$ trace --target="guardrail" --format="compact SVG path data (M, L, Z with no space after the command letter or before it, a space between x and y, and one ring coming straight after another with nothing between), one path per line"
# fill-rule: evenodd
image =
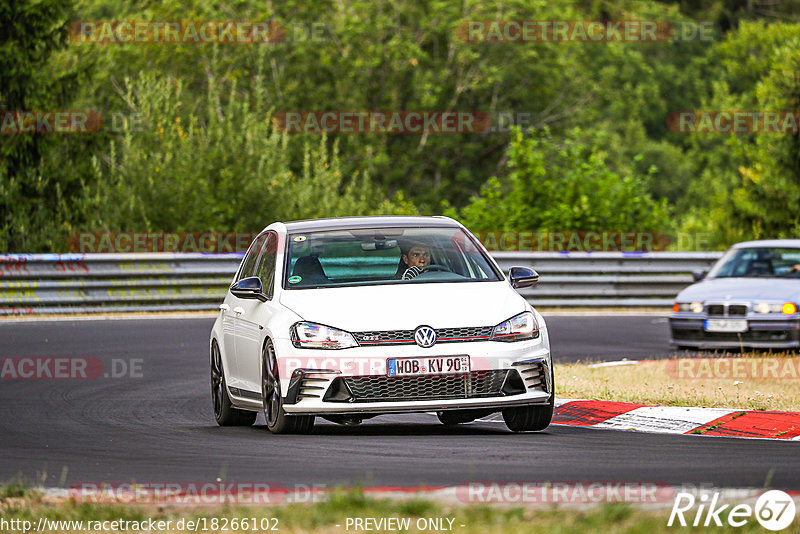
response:
M168 253L145 253L141 254L22 254L0 255L0 315L84 313L99 312L215 310L221 300L241 259L242 254ZM538 286L521 290L522 295L537 306L580 307L664 307L671 305L675 295L692 282L691 271L698 269L707 269L721 256L722 252L531 252L498 252L493 255L505 272L512 265L530 266L541 274Z

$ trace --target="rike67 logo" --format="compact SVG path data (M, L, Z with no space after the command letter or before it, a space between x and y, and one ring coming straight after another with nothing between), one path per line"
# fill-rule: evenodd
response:
M666 526L672 526L676 524L682 526L714 526L723 527L725 522L732 527L741 527L754 519L764 528L771 531L778 531L786 528L794 521L796 510L794 501L790 495L780 490L771 490L760 495L753 506L746 504L733 505L720 503L720 493L716 492L711 495L703 493L697 497L690 493L681 492L677 494Z

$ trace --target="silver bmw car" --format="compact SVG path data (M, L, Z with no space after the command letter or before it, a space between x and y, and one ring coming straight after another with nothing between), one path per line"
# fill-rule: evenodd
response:
M731 247L709 272L695 272L696 283L685 289L677 296L670 319L671 343L682 348L719 349L795 349L800 347L800 315L797 308L800 303L800 239L743 241Z

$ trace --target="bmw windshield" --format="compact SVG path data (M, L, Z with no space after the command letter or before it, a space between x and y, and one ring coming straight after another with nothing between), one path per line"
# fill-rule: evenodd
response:
M750 248L732 249L725 254L708 274L708 278L747 277L800 277L800 248L771 248Z
M336 287L364 285L421 283L432 282L462 282L499 281L503 279L475 240L460 228L377 228L297 233L288 234L288 251L283 287L289 289Z

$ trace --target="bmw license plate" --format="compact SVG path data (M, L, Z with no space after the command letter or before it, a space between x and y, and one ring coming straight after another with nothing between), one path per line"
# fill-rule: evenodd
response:
M395 358L387 360L387 376L409 376L432 375L460 373L465 373L470 371L470 363L469 356L447 356L443 357L407 358Z
M706 319L704 325L705 331L710 332L735 332L733 333L746 332L748 329L748 324L746 319Z

